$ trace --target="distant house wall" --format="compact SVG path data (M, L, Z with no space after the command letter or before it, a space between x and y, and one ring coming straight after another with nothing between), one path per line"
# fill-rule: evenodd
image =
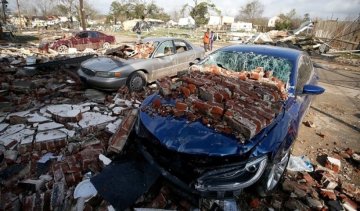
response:
M254 28L253 27L252 23L244 22L238 22L231 24L231 31L250 31Z

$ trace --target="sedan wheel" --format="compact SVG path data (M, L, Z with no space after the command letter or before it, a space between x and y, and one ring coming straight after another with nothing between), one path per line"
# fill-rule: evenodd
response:
M110 47L110 43L109 42L105 42L104 44L103 42L103 48L105 49L109 49Z
M60 53L68 53L68 47L66 45L62 45L58 47L57 51Z
M280 181L284 173L288 163L290 156L290 150L288 150L280 160L275 162L270 170L268 177L268 179L266 185L266 190L269 191L273 190L278 184Z
M131 92L132 91L141 91L146 84L146 77L145 73L139 71L132 74L131 75L128 80L128 86Z
M284 174L290 157L290 153L291 149L290 148L285 151L282 151L282 153L278 155L276 155L272 162L267 166L269 166L263 174L261 179L259 181L257 187L257 191L260 196L265 197L271 195L273 190L278 186L281 181Z

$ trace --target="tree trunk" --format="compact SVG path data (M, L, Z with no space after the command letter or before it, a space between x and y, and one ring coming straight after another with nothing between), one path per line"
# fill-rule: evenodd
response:
M80 2L80 9L81 21L81 25L84 31L85 29L86 31L86 27L85 18L83 4L83 0L79 0Z
M19 2L19 0L17 0L17 7L19 20L20 30L21 33L22 31L22 21L20 9Z

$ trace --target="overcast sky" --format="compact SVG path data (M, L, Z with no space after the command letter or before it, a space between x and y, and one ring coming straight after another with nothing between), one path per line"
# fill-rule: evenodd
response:
M310 17L330 18L333 17L333 19L337 18L344 19L348 17L355 18L360 14L360 0L259 0L265 5L263 16L267 17L271 17L283 12L284 14L294 8L295 8L297 13L301 16L306 13L310 13ZM239 8L247 2L247 0L211 0L221 10L223 15L235 16L238 12ZM186 3L192 4L194 0L154 0L155 3L164 8L166 12L171 12L175 10L180 11L181 6ZM88 0L93 5L102 13L106 13L109 11L110 5L113 0Z
M319 17L325 19L335 18L344 19L349 17L353 19L357 17L360 13L360 0L260 0L264 5L264 11L263 16L270 17L277 15L280 13L286 13L292 9L295 8L298 15L302 16L303 14L308 13L313 18ZM235 16L238 12L240 7L250 0L211 0L221 10L223 15ZM181 7L186 3L192 4L194 0L152 0L158 5L164 8L166 12L180 11ZM102 14L107 14L109 10L112 0L86 0L92 5ZM15 6L15 0L10 0L11 7Z

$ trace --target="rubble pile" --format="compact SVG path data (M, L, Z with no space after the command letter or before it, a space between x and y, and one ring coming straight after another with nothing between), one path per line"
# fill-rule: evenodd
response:
M301 50L309 52L324 53L329 52L330 46L326 44L326 42L320 39L310 35L292 34L287 31L281 31L273 30L268 32L256 34L253 38L247 40L247 43L260 44L269 44L282 47L290 48L298 50Z
M265 127L270 124L282 108L282 101L287 98L284 83L273 76L271 71L265 71L261 67L249 72L237 72L229 71L213 65L205 67L204 71L192 71L182 76L175 83L169 78L162 79L157 82L160 90L161 97L154 100L151 106L145 107L143 109L151 115L157 114L163 116L172 115L176 117L185 117L190 121L201 120L203 124L213 128L220 133L233 134L242 142L249 140ZM163 99L174 99L175 103L171 105L164 103Z
M116 132L117 128L122 128L129 132L133 126L128 124L127 110L139 107L139 103L121 99L115 95L113 101L102 104L94 103L49 105L15 113L1 114L0 132L1 164L0 174L1 182L4 187L1 194L7 196L13 194L20 195L17 200L3 201L1 209L7 210L13 208L15 202L20 201L23 207L34 209L38 204L34 202L40 199L42 207L46 204L53 209L64 206L64 200L73 200L67 193L73 186L78 184L83 178L84 174L88 172L97 173L101 171L103 165L99 159L99 154L107 154L107 148L112 149L116 143L116 137L112 139L114 143L109 141L112 134Z
M138 43L133 47L127 45L123 45L116 48L110 49L109 49L103 54L108 55L115 56L121 58L127 59L130 58L142 59L149 58L155 49L154 43L152 42L147 42L145 43Z
M330 156L326 154L321 156L325 158L323 164L316 166L315 171L310 173L304 172L289 172L281 188L286 192L290 194L290 200L284 204L287 209L300 209L299 205L305 209L328 210L358 210L360 201L360 187L352 183L344 177L346 168L341 166L342 160L346 162L346 164L353 165L356 170L359 164L351 157L356 157L357 153L353 153L351 150L347 149L341 151L342 157L335 153ZM292 202L296 199L296 203Z
M151 89L147 89L141 93L131 93L125 88L119 89L118 93L108 94L92 89L83 89L73 69L47 67L43 70L26 69L33 74L22 74L23 68L11 63L22 64L26 61L19 52L19 55L2 55L0 61L0 187L0 210L49 210L54 209L69 210L76 205L76 200L73 195L76 186L82 181L101 171L104 166L109 163L109 158L120 152L119 147L127 138L135 120L134 113ZM96 206L105 208L109 205L101 200ZM90 206L85 202L85 208Z

